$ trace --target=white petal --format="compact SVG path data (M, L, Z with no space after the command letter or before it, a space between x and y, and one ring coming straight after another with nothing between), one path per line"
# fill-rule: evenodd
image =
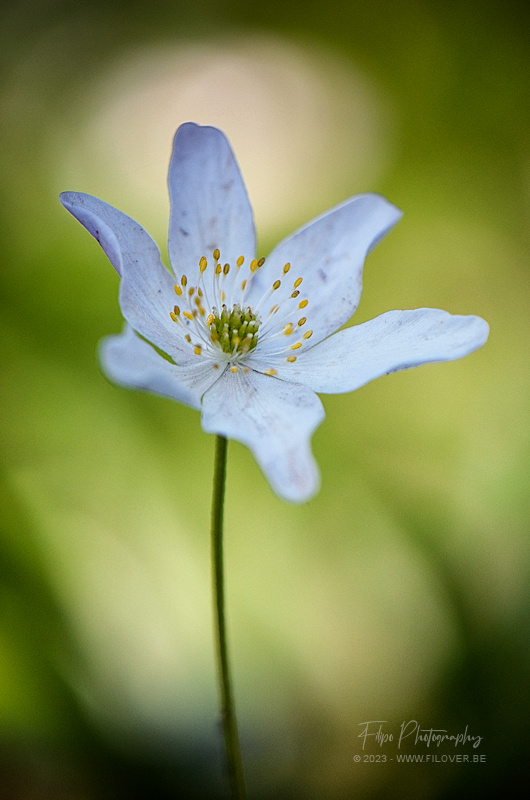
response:
M121 278L120 289L120 304L123 315L133 328L177 360L189 361L192 355L178 326L170 319L169 312L173 309L176 299L173 289L174 279L162 264L158 247L149 235L136 221L99 199L82 193L66 192L59 197L62 203L98 241Z
M156 352L152 346L138 336L127 324L121 335L105 337L100 344L99 355L103 371L111 381L125 387L144 390L173 399L197 409L201 407L201 398L204 393L219 377L221 369L215 369L212 361L200 360L197 356L197 363L190 366L177 366L168 361Z
M168 250L173 269L179 278L184 273L192 284L197 284L199 272L199 261L202 256L206 257L210 265L204 276L208 288L208 278L213 278L212 255L214 249L219 248L222 263L230 263L234 270L236 259L243 254L247 262L255 256L256 241L252 210L239 168L226 136L216 128L185 122L175 134L168 178L171 205Z
M315 494L319 486L319 473L310 448L310 436L325 417L321 401L313 392L302 386L286 383L275 378L256 373L251 370L245 374L241 369L235 374L228 369L222 376L204 395L202 422L205 432L218 434L237 440L250 448L275 492L283 498L293 502L305 502Z
M382 375L427 363L454 360L462 357L483 345L487 338L489 329L487 324L481 317L452 315L442 310L425 308L415 310L391 311L365 323L342 330L305 352L301 351L295 363L288 363L284 360L272 364L270 359L260 359L259 353L249 358L249 365L262 371L274 366L280 379L303 383L316 392L327 393L339 393L352 391Z
M292 303L293 317L292 321L295 325L297 303L306 297L310 301L303 314L308 318L307 327L313 330L313 342L320 341L348 321L358 305L362 289L362 271L366 255L386 233L402 217L402 212L382 197L374 194L367 194L354 197L314 220L278 245L266 260L264 266L256 273L248 299L254 304L276 279L282 279L282 286L274 294L270 306L289 296L293 290L293 283L299 277L303 278L299 297ZM290 272L283 278L282 271L286 262L291 264Z

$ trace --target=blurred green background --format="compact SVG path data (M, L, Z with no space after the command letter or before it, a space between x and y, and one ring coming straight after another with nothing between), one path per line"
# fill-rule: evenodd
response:
M1 314L0 795L1 799L222 798L225 794L212 645L208 530L214 439L202 433L197 413L166 400L109 386L97 368L96 342L121 328L116 275L98 246L58 203L59 190L89 191L137 218L165 248L167 209L165 182L172 133L186 119L220 126L232 140L254 204L262 254L308 218L360 191L379 191L405 211L404 219L368 259L357 323L394 308L434 307L486 317L492 327L488 345L464 360L384 377L351 395L324 397L327 418L313 439L322 474L322 492L307 506L291 506L275 498L247 450L230 444L226 509L228 603L235 686L251 798L514 798L526 769L529 704L528 505L528 348L530 154L528 5L508 0L476 2L307 0L303 3L220 0L79 3L67 0L10 1L1 13ZM397 747L369 744L364 753L387 754L387 763L354 762L363 720L386 720L391 731L412 718L422 726L483 736L479 749L409 747L407 753L484 753L485 763L397 764Z

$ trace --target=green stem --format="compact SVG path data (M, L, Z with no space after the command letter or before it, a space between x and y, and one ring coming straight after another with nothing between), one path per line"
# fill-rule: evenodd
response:
M232 800L245 800L246 794L231 684L224 606L223 539L223 509L226 471L227 439L217 435L216 442L211 521L211 545L212 573L215 613L215 627L217 650L217 662L222 723L224 736L229 781Z

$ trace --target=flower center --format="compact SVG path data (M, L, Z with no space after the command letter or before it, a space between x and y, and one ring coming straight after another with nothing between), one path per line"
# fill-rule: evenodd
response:
M258 315L254 313L251 307L241 308L240 303L235 303L230 312L224 304L219 315L215 306L207 319L210 332L210 338L213 343L218 344L226 354L245 354L255 349L258 339L258 332L260 321Z
M297 352L312 335L312 331L305 329L307 318L299 313L308 306L308 299L299 299L302 277L297 278L288 294L265 310L272 296L277 294L290 269L290 262L284 265L280 279L275 280L254 307L245 302L245 296L256 272L265 262L264 258L254 259L242 270L245 259L241 255L232 269L229 263L222 265L220 261L220 250L214 249L213 281L205 282L204 273L209 265L206 257L202 256L199 262L199 280L197 286L189 286L186 274L173 287L181 303L169 312L173 321L186 329L185 338L192 347L195 354L213 359L215 368L220 360L230 364L233 373L238 371L238 364L262 342L271 361L284 357L289 364L297 360L293 352ZM265 373L274 376L278 371L271 366ZM242 281L241 271L246 275Z

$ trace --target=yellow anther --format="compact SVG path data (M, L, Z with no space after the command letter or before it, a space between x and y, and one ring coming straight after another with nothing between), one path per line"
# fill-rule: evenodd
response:
M247 281L246 279L242 281L241 288L244 291L246 287L247 283Z
M176 316L179 316L180 314L180 310L179 306L175 305L173 311Z
M296 290L291 293L290 297L294 299L295 298L299 296L300 292L299 290Z
M304 278L300 277L296 279L294 283L294 287L295 289L299 287L301 284L303 279Z
M282 330L283 334L287 336L292 334L293 332L293 327L292 323L287 323L283 328Z
M280 305L276 304L272 306L269 312L269 314L275 314L279 310L279 306Z
M220 275L222 271L222 267L220 263L219 263L216 265L215 272L216 275Z
M291 348L289 349L294 349L292 350L298 349L302 346L301 342L298 342L289 347Z
M215 369L219 369L219 364L214 362L213 367Z
M265 262L265 258L263 257L261 257L258 261L257 263L257 267L261 267Z
M213 323L215 318L213 314L211 313L210 313L207 318L206 322L209 327L212 323Z
M186 275L183 275L181 279L181 285L182 287L186 287L187 283L187 279Z
M306 323L307 319L306 317L303 317L298 321L297 326L300 327L302 326Z
M251 263L250 264L250 268L251 272L255 272L256 271L258 267L258 263L257 259L252 259Z
M195 287L190 287L188 291L190 299L192 297L195 291Z
M182 291L181 287L177 284L175 284L174 289L174 290L178 296L180 296L182 295Z
M308 331L304 333L302 338L304 339L308 339L313 335L313 331L312 330L308 330Z
M184 310L183 314L187 319L193 321L194 318L192 313L185 311Z
M200 287L198 287L197 290L198 295L202 298L203 297L203 293Z
M280 280L276 280L273 284L272 286L273 290L277 290L281 286L281 282Z
M283 274L287 274L289 271L291 266L289 262L285 264L283 268Z
M305 308L308 304L308 300L306 298L299 303L298 308L303 309L301 308Z
M265 370L265 374L269 376L273 376L277 375L277 370L273 368L268 368L270 369Z
M191 344L191 337L188 333L185 337L189 344L190 342Z
M197 355L201 355L202 349L200 345L198 345L194 347L194 353Z
M223 303L225 302L226 298L226 294L224 290L223 290L221 294L221 299Z
M174 322L178 322L178 318L176 314L172 311L169 312L171 318Z
M292 363L296 361L296 356L292 355L291 355L286 358L286 360L287 362Z
M231 368L231 372L233 373L237 373L238 371L238 367L236 366L232 366Z
M220 253L219 249L216 248L213 252L213 256L216 261L218 261L220 257Z
M248 367L243 367L243 371L245 374L248 373L249 369Z
M239 256L236 262L239 269L241 267L244 262L244 256L242 255L240 256Z
M207 267L207 260L205 256L202 256L200 259L199 264L200 268L200 272L203 273Z
M226 276L227 275L230 269L230 264L226 262L223 268L223 272Z

